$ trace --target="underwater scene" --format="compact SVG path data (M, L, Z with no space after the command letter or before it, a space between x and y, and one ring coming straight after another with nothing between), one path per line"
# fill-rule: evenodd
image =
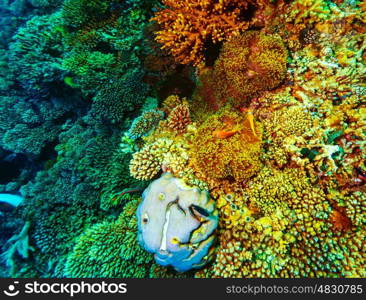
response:
M0 0L0 277L41 278L300 278L366 277L366 1L347 0Z

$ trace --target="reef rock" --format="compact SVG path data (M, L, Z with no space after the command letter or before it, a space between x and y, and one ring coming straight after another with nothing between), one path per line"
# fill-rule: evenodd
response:
M208 192L200 190L198 188L187 186L183 180L176 178L170 173L165 173L162 177L152 182L146 189L143 194L143 199L137 210L138 226L138 239L141 245L148 251L155 254L155 259L158 264L165 266L170 265L174 267L177 271L182 272L201 267L207 263L212 255L212 247L215 240L215 230L218 224L218 211L216 210L215 203L209 196Z

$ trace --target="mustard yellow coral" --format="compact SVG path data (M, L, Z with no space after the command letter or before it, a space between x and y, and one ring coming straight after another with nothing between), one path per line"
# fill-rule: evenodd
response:
M226 108L215 114L209 117L197 130L191 144L190 150L191 166L197 172L197 176L202 179L207 181L214 186L221 180L238 181L244 181L257 173L261 165L259 160L261 149L261 132L259 124L253 120L251 125L251 117L243 113L238 112L229 108Z
M268 35L262 32L256 31L247 31L241 35L233 38L224 44L219 57L215 63L212 75L212 84L219 102L223 102L231 100L234 104L245 104L248 97L255 95L262 91L272 89L280 85L286 75L287 65L287 51L283 41L278 35Z

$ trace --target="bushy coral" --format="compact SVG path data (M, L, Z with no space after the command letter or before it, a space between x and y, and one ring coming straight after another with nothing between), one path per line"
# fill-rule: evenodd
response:
M189 154L191 158L191 164L201 179L208 181L212 187L218 184L220 180L238 181L239 182L246 180L257 173L261 166L260 160L261 144L261 130L259 124L254 120L252 115L243 113L239 113L229 108L224 108L219 112L209 117L198 129L193 139Z
M0 213L2 251L6 264L0 264L0 276L34 277L177 277L175 273L154 264L150 255L139 248L136 239L136 209L139 196L150 180L169 172L181 183L208 190L219 211L218 241L213 262L197 272L195 277L365 277L365 158L366 74L365 1L279 0L219 0L164 0L138 0L86 1L10 0L0 2L0 70L0 192L21 193L23 200L17 209ZM155 12L155 22L149 22ZM61 11L53 13L62 4Z
M9 46L10 51L9 66L15 77L14 79L19 82L21 86L27 90L45 93L57 82L62 82L65 73L62 67L62 57L64 49L62 42L62 34L59 28L61 21L59 12L51 15L36 16L29 20L24 26L19 28L17 32Z
M56 8L60 7L63 2L63 0L29 0L32 6L39 8L47 9L52 8Z
M148 85L143 82L143 72L138 69L132 69L119 78L117 78L111 82L100 88L93 100L92 111L99 119L106 119L114 123L121 123L124 119L126 113L132 111L136 108L141 107L148 91Z
M73 28L80 28L81 26L91 22L105 18L109 15L112 3L104 1L94 0L90 1L80 0L67 0L63 2L62 16L67 25Z
M275 96L271 95L269 96L270 100L269 103L266 95L262 98L258 99L259 102L266 102L265 106L258 113L258 117L262 122L264 130L264 139L266 139L266 156L274 161L278 166L282 167L291 160L290 149L295 140L308 135L311 134L311 130L318 120L318 119L314 117L305 109L296 103L296 101L285 92L284 93L280 93ZM281 98L280 102L277 101Z
M214 101L219 107L226 103L232 103L235 105L243 105L247 104L250 98L265 90L269 90L279 86L286 76L287 52L286 48L281 38L275 35L270 35L257 31L248 31L240 35L235 37L224 43L219 57L215 63L213 71L207 74L203 78L204 84L209 85L215 97ZM212 102L212 98L207 101Z
M137 278L143 278L148 276L153 266L153 256L145 251L138 245L137 238L137 222L135 212L139 201L135 199L127 204L123 212L116 221L110 222L106 221L95 225L84 232L78 239L73 251L68 257L65 269L65 276L77 278L126 278L130 277ZM165 270L166 274L174 275L175 274ZM160 275L164 275L164 271Z
M62 120L66 121L71 116L69 111L77 107L78 102L72 103L65 102L61 99L56 99L52 102L42 101L35 99L28 99L23 96L14 97L8 97L0 96L0 101L3 112L0 115L0 144L3 148L17 153L21 153L39 155L46 146L53 143L57 138L62 129L61 122Z
M242 193L228 194L220 196L218 203L221 214L220 220L222 231L216 260L212 268L198 272L196 276L233 277L320 277L329 276L351 276L346 261L354 260L357 265L364 263L364 259L360 253L360 246L363 242L362 229L352 229L340 230L334 224L333 217L335 209L332 203L338 196L326 195L319 185L315 184L308 179L305 172L297 168L288 168L283 171L265 167L248 185ZM356 267L354 271L363 269ZM348 245L343 244L348 240ZM349 250L354 247L354 252Z
M103 173L101 177L102 185L102 189L100 203L100 207L105 210L107 210L113 207L122 207L125 203L131 199L132 193L139 193L144 188L144 184L134 178L135 177L130 176L129 163L132 158L130 153L124 153L121 149L117 149L113 153L109 162L106 166Z
M157 41L162 44L162 48L168 50L175 58L179 63L186 64L191 63L197 65L204 61L204 52L210 43L213 44L227 40L237 35L245 30L255 21L248 16L253 15L253 10L262 8L262 1L250 1L227 0L223 1L181 0L177 1L167 0L163 0L165 8L156 13L154 19L163 29L156 32L157 36Z

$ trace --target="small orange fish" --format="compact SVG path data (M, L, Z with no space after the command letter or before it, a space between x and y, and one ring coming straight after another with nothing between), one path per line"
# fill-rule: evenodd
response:
M233 130L229 131L225 130L217 130L213 132L213 135L218 138L221 139L223 139L228 138L232 136L238 132L238 130Z

